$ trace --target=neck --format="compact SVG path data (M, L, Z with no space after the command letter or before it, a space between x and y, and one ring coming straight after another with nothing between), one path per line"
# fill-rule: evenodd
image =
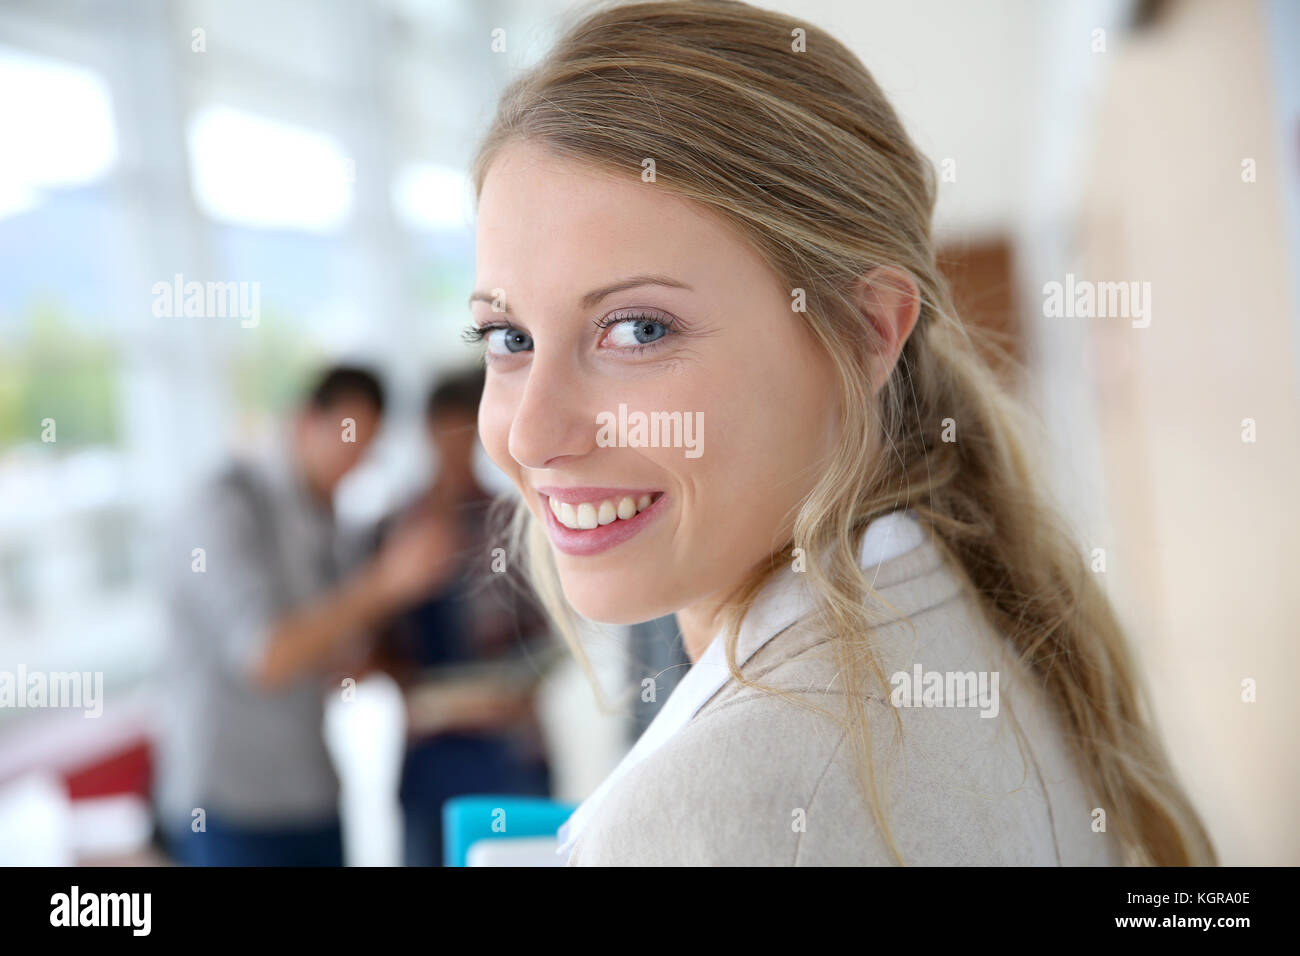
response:
M692 663L697 662L703 655L723 624L724 618L723 611L734 604L742 587L762 564L753 567L731 588L720 591L676 612L677 623L683 639L684 647ZM751 596L751 602L758 599L759 593L771 586L773 579L769 573L758 593Z
M696 663L703 655L722 625L722 611L726 603L714 597L709 597L676 612L676 621L683 640L684 649L692 663Z
M760 562L749 567L732 586L718 591L677 612L676 617L679 629L682 635L684 647L692 663L696 662L702 657L723 623L723 611L732 604L741 589L751 576L765 562Z

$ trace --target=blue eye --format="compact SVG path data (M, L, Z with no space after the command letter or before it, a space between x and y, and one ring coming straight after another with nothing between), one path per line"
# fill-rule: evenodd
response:
M533 346L531 336L517 329L507 328L496 330L488 336L488 349L495 354L508 354L531 350Z
M494 326L472 326L465 331L464 337L467 342L474 343L486 341L488 354L500 356L531 350L534 346L530 335L514 327L502 325Z
M612 321L605 339L611 348L634 348L652 344L667 335L670 331L668 323L645 316L636 316Z

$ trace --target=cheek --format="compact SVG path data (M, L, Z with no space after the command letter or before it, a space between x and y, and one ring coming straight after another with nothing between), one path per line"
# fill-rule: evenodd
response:
M756 535L769 539L775 524L783 523L821 475L821 463L830 450L834 370L802 341L792 337L779 340L779 347L754 349L743 358L736 387L716 396L705 426L710 442L701 461L701 472L711 505L708 512L744 537ZM740 383L768 382L768 388Z
M706 452L699 462L699 473L708 501L707 513L715 527L760 529L765 525L773 512L784 509L796 491L792 486L792 472L801 470L804 453L801 440L806 428L798 425L787 404L755 389L751 399L738 401L731 399L715 407L708 419L712 427Z

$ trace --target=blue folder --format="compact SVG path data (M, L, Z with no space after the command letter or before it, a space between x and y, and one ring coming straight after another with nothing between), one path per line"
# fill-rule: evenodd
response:
M553 836L576 808L577 804L563 803L539 797L512 795L465 795L448 799L443 803L444 865L454 867L465 867L469 846L482 839L519 838Z

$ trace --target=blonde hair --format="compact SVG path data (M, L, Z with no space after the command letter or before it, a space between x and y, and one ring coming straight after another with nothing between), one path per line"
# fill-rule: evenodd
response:
M1071 741L1120 839L1127 862L1158 865L1215 864L1214 848L1177 779L1145 707L1134 659L1107 599L1045 498L1022 441L1031 425L977 354L952 304L929 231L935 196L934 174L865 67L843 45L815 26L733 0L672 0L599 6L570 28L547 57L508 86L472 166L477 194L498 150L517 139L540 144L559 156L632 176L653 158L656 185L715 211L747 239L788 287L806 290L806 326L830 355L837 372L843 432L822 477L797 510L790 542L752 574L727 607L726 656L736 679L735 641L746 608L795 546L828 559L807 565L847 688L885 679L869 643L873 622L861 596L873 593L857 558L856 543L872 518L900 508L912 508L972 586L985 616L1039 681L1065 720ZM874 391L864 369L883 343L854 300L857 281L881 264L907 271L920 288L920 316L884 388ZM533 587L590 677L591 672L540 524L521 505L512 528L526 555ZM894 857L903 863L880 808L864 696L849 694L848 730L867 799ZM938 441L946 418L958 423L959 441ZM801 29L807 52L794 50Z

